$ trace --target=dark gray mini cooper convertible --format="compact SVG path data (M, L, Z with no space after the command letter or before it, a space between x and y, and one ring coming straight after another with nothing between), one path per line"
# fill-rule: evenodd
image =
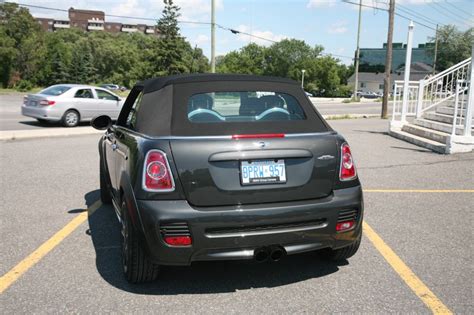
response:
M350 148L343 138L328 125L314 107L297 82L281 78L235 75L218 75L205 74L166 77L147 80L133 87L114 126L106 115L95 118L92 123L96 129L107 130L99 143L101 200L105 203L112 202L122 226L123 244L123 266L126 277L130 282L152 281L157 277L160 265L188 265L195 261L253 259L260 262L268 260L277 261L287 255L323 249L327 257L338 260L349 258L358 250L362 233L363 197Z

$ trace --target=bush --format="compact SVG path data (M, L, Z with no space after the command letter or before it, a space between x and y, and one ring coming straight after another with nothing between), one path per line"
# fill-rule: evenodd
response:
M30 81L26 80L20 80L16 86L16 90L17 90L21 92L25 92L31 90L33 88L33 84Z

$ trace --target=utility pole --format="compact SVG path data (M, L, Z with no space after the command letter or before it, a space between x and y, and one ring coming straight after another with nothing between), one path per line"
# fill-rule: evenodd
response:
M301 70L302 72L302 77L301 84L301 88L304 89L304 79L305 71L307 70L303 69Z
M357 94L358 87L359 65L360 50L359 45L360 36L361 22L362 2L362 0L359 0L359 7L358 24L357 41L356 48L355 69L355 83L354 87L353 98L354 100L358 100L359 98Z
M388 110L388 100L390 91L391 83L391 76L392 54L393 30L394 19L395 5L395 0L389 0L389 20L387 40L387 48L385 68L384 86L383 93L384 91L382 105L381 118L386 119Z
M215 73L215 0L211 0L211 73Z
M438 24L436 24L435 44L434 54L433 69L433 75L435 75L436 71L437 54L438 46Z

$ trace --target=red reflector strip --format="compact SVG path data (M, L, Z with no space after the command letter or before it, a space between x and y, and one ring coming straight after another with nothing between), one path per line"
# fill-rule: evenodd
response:
M266 138L284 138L285 136L285 134L244 134L240 135L232 135L232 139L236 140L241 139L247 139Z
M172 246L189 246L192 244L192 240L190 236L165 236L164 239L165 243Z
M349 220L351 221L340 222L336 224L336 231L341 232L341 231L345 231L349 230L353 228L355 224L355 220Z

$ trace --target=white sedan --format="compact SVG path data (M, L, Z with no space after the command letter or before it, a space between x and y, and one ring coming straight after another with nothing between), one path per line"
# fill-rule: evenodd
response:
M41 122L51 121L54 122L60 122L67 127L73 127L84 121L89 121L94 117L102 115L107 115L113 120L117 119L124 102L122 98L111 92L103 88L93 86L72 84L52 85L36 94L30 94L24 97L22 108L22 115L35 118Z

